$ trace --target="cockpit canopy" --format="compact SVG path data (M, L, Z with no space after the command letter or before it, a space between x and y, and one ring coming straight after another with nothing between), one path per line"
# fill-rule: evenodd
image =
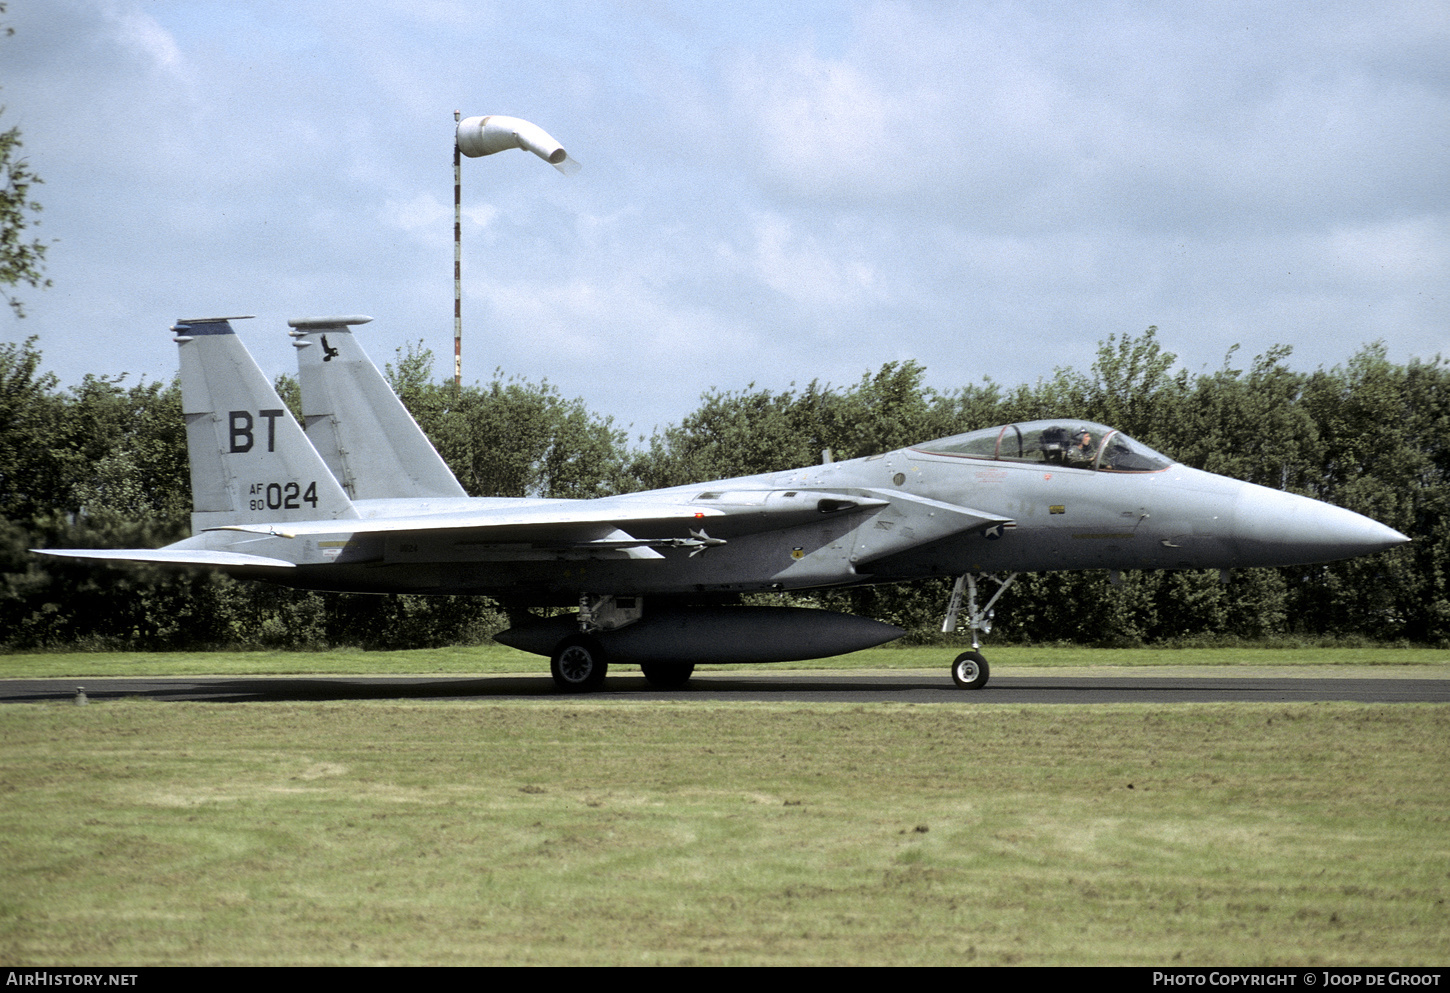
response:
M1122 433L1101 424L1076 420L1039 420L983 429L913 446L915 450L933 454L1002 461L1020 462L1113 472L1156 472L1170 467L1171 460Z

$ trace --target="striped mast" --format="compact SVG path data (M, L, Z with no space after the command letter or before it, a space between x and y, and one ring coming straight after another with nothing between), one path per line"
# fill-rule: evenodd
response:
M454 186L454 340L455 360L454 364L455 386L461 389L461 167L461 160L457 134L457 126L460 119L460 112L455 109L455 144L453 152Z

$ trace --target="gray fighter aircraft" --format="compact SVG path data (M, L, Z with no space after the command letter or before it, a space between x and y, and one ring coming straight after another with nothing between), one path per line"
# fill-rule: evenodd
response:
M1340 507L1185 467L1107 426L1066 418L996 426L855 460L592 500L469 498L359 345L351 328L371 320L360 316L293 320L306 432L292 417L225 317L180 320L176 327L193 491L192 537L157 550L37 550L64 557L205 568L302 588L351 592L490 595L518 616L526 607L578 605L578 614L523 620L496 640L550 658L552 675L561 691L601 687L609 661L638 664L656 686L681 686L699 663L787 661L831 656L891 641L905 632L871 619L805 608L724 606L721 595L765 591L796 591L956 576L942 630L956 631L963 612L973 647L952 662L952 679L963 689L982 689L990 673L978 637L990 631L994 604L1019 573L1045 570L1220 569L1322 562L1385 550L1410 539L1390 528ZM977 594L983 580L996 585L984 603Z

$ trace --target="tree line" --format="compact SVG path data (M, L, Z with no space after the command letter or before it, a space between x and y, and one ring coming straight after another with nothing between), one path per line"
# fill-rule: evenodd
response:
M926 369L913 362L889 363L852 384L706 392L694 413L634 444L612 421L543 383L496 374L490 383L462 387L432 379L433 356L421 346L401 351L385 374L470 495L591 497L810 465L828 448L837 460L875 454L925 440L1012 421L1064 416L1105 423L1190 466L1336 503L1390 525L1415 539L1393 551L1330 565L1236 572L1226 585L1211 571L1126 572L1117 586L1103 572L1024 575L999 602L996 641L1130 645L1321 639L1450 644L1450 487L1450 368L1440 359L1393 364L1382 345L1367 345L1340 367L1304 372L1289 367L1290 350L1279 346L1245 363L1232 351L1220 369L1195 374L1180 368L1151 327L1140 335L1109 336L1088 370L1058 369L1052 377L1010 388L988 381L942 392L923 385ZM85 565L33 556L31 547L155 547L187 535L191 500L179 385L96 375L62 389L32 340L0 347L0 646L7 650L73 647L104 649L414 647L480 642L508 622L488 598L354 595L298 591L206 573ZM944 612L950 579L794 595L789 600L891 620L927 639ZM296 381L281 376L278 393L297 411Z

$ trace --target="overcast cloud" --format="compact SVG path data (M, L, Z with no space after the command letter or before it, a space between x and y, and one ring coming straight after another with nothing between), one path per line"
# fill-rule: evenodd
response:
M380 365L420 338L452 373L452 112L522 116L552 132L585 167L570 179L520 150L464 162L464 379L487 380L495 368L551 383L641 432L683 417L705 389L853 381L887 361L917 359L941 390L990 377L1009 386L1090 362L1098 340L1153 325L1188 369L1216 368L1236 342L1247 357L1286 343L1298 368L1339 365L1365 343L1383 339L1396 362L1450 351L1450 5L1443 1L1354 3L853 3L195 2L191 0L11 0L0 45L1 127L18 126L36 172L53 289L20 289L30 317L0 316L5 341L38 334L48 367L72 383L88 372L170 379L177 363L167 327L179 317L256 313L237 327L269 375L295 370L285 319L318 314L372 314L361 338Z

